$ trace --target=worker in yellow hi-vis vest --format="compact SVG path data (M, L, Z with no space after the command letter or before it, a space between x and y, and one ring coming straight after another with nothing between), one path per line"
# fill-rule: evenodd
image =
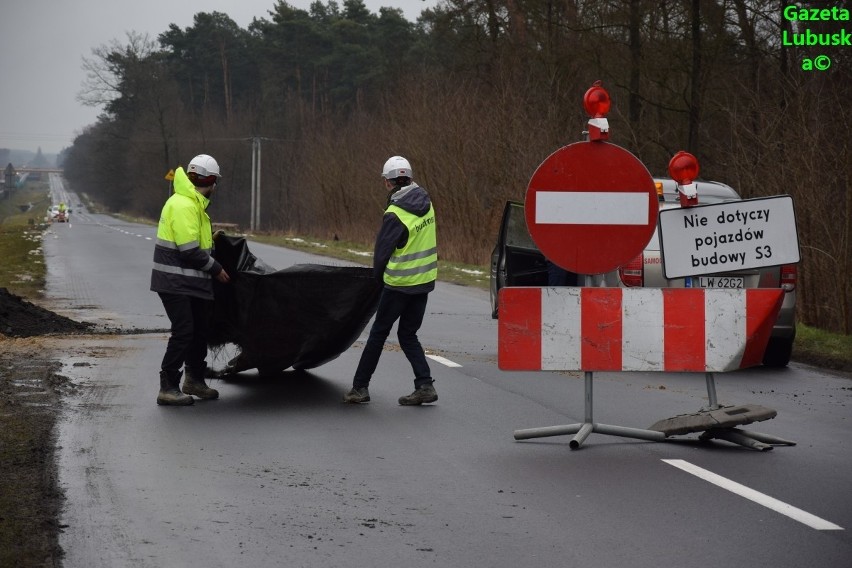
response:
M437 258L435 212L427 191L412 181L413 174L409 161L401 156L393 156L385 163L382 173L384 187L388 190L388 202L374 248L374 272L384 286L375 318L353 379L353 387L344 397L345 402L362 403L370 401L368 386L377 366L385 342L394 323L399 319L398 332L399 345L412 366L415 390L412 394L399 398L399 405L418 405L434 402L438 399L424 351L417 337L425 312L428 295L434 288L437 277Z
M193 395L203 399L217 399L220 393L205 383L207 346L208 312L214 298L213 278L226 285L230 280L230 276L212 255L213 239L210 219L206 211L221 175L218 163L208 154L199 154L191 160L186 171L181 168L176 169L174 182L175 192L166 202L161 213L154 252L154 265L151 275L151 290L158 293L171 324L171 333L160 369L160 388L156 401L160 405L190 405L194 403ZM180 381L184 373L184 383L181 390Z

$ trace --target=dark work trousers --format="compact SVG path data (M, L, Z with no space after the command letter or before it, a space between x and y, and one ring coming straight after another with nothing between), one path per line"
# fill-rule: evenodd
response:
M171 323L171 335L168 341L166 352L161 365L161 369L169 373L178 373L184 364L187 369L201 371L206 367L207 341L207 320L211 301L185 295L162 293L158 293Z
M424 351L416 335L422 323L427 303L428 293L418 294L408 294L384 288L382 292L375 318L353 379L353 386L359 388L368 386L371 378L376 368L386 340L395 322L399 320L397 333L400 346L410 363L415 377L414 383L416 388L433 382Z

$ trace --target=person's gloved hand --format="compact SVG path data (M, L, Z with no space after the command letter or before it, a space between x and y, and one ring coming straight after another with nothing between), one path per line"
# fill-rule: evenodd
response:
M220 236L224 236L225 234L224 230L220 229L214 232L212 236L213 240L216 241Z

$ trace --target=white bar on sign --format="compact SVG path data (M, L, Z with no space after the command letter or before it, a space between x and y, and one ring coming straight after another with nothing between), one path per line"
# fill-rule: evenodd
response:
M576 370L581 369L581 317L580 288L564 287L541 288L541 370Z
M705 289L705 364L708 371L715 372L724 372L739 369L745 349L746 341L746 299L745 290L711 289Z
M648 193L631 192L579 192L537 191L536 197L535 224L577 224L600 225L649 225Z
M664 371L663 354L664 350L663 319L663 296L662 289L622 289L622 370L627 371Z

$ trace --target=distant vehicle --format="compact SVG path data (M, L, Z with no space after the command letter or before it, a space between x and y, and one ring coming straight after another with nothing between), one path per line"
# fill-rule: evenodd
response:
M796 333L795 321L797 268L794 264L667 280L664 275L658 234L656 229L643 252L634 259L616 270L603 276L608 285L625 287L712 288L782 288L785 292L783 303L763 358L763 365L774 367L785 367L789 362ZM508 201L505 206L497 242L491 256L490 285L492 317L498 318L497 293L504 286L548 286L547 262L531 238L526 225L523 202ZM716 182L701 181L697 182L700 205L741 200L739 194L732 187ZM675 181L665 178L657 178L661 209L679 207Z
M52 221L61 222L66 222L69 220L70 210L62 211L58 205L53 205L48 211L48 215Z

